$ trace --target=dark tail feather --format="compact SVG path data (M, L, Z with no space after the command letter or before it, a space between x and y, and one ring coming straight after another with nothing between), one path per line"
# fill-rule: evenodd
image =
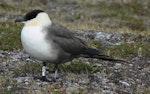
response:
M99 50L90 48L89 48L85 50L84 50L81 56L83 57L90 58L95 58L108 61L121 62L126 62L128 61L117 59L116 59L107 55L102 55Z
M108 61L121 62L127 62L127 61L119 59L116 59L112 57L105 55L96 55L91 57L94 58L105 60Z

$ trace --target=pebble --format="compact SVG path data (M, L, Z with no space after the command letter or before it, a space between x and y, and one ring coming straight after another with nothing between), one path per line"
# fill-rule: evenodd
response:
M10 90L12 89L12 86L7 86L7 89Z
M116 69L120 69L122 66L123 65L119 63L115 63L114 69L115 68Z
M17 76L19 77L12 77L13 73L12 71L16 69L16 65L17 66L19 67L22 63L22 61L24 65L27 61L31 63L35 63L40 62L35 60L31 58L30 59L28 55L23 52L13 51L0 51L0 60L2 57L3 61L0 61L0 67L2 72L0 72L2 76L5 79L9 78L13 84L17 85L20 88L25 88L30 89L34 92L39 91L37 92L42 92L43 87L48 87L44 90L49 90L52 85L54 88L53 90L59 89L59 87L54 87L54 86L61 86L66 89L68 93L77 91L80 89L84 91L85 90L92 92L96 94L100 94L99 93L95 93L95 91L99 91L103 94L117 94L115 90L118 89L123 90L132 94L132 89L134 89L130 86L134 85L136 88L138 85L138 88L142 87L142 88L148 85L149 78L145 75L149 75L150 71L148 66L142 66L137 64L139 63L142 58L143 57L132 57L128 60L134 61L135 62L131 64L127 64L130 66L123 65L125 64L115 63L109 66L109 62L102 61L102 63L95 61L95 66L99 66L101 69L101 71L97 73L91 73L92 76L90 77L89 78L89 73L85 73L81 74L77 73L68 73L70 75L65 75L67 74L67 71L64 76L59 79L54 83L40 82L42 81L35 80L30 76L28 75L34 75L30 73L27 74L30 74L23 77ZM82 31L82 32L77 35L85 39L94 39L99 41L103 40L111 45L116 45L116 44L121 42L123 39L122 35L115 34L103 32L98 32L90 33ZM1 86L0 88L9 89L9 90L15 87L12 85L7 85L6 83L6 86ZM120 77L115 76L116 70L120 70L119 71L120 74L124 74ZM150 62L149 60L146 61L142 63L144 64L142 65L146 64L148 65ZM90 64L90 61L89 63L87 58L85 61ZM74 75L72 77L71 74L72 74ZM106 43L102 44L105 45L105 44ZM108 72L105 71L108 70ZM0 81L1 83L1 78ZM59 84L62 83L61 85Z
M121 81L120 79L119 83L126 87L130 87L130 84L128 82L124 81Z

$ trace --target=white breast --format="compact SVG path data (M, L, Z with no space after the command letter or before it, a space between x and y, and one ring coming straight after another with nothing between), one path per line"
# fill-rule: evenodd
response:
M43 32L41 27L37 27L35 26L33 27L24 27L21 33L21 38L22 44L26 52L35 58L41 60L47 60L52 61L56 59L57 57L57 51L54 49L52 44L54 44L50 41L46 41L45 38L45 32Z

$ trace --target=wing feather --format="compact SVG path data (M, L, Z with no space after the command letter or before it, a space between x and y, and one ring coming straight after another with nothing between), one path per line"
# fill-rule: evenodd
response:
M82 50L84 50L87 46L85 43L85 42L78 38L74 36L75 35L66 28L58 24L53 24L49 27L48 31L49 29L48 35L51 40L56 43L66 52L71 54L76 55L80 54Z

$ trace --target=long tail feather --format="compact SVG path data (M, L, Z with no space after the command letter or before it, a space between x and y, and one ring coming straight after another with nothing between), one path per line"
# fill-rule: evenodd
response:
M127 61L119 59L116 59L112 57L105 55L95 55L97 56L92 56L92 58L95 58L104 60L117 62L127 62Z
M87 48L89 49L84 50L82 55L80 56L82 57L91 58L95 58L108 61L120 62L124 62L128 63L129 62L124 60L118 59L116 59L107 55L100 54L100 51L96 49L91 48Z

